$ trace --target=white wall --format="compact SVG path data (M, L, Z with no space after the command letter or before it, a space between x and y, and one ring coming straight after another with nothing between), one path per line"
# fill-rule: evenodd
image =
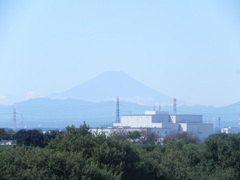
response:
M170 130L175 132L180 130L180 125L176 123L162 123L162 128L167 128L172 129Z
M176 123L176 116L175 115L171 115L170 118L170 122L175 123Z
M114 126L118 126L135 127L162 127L162 122L167 123L169 122L169 115L165 114L159 114L155 115L148 115L130 116L121 116L121 122L119 124L115 123Z
M169 122L170 120L169 114L159 114L155 115L152 115L152 122L154 123L165 122Z
M149 131L152 133L154 133L159 137L164 138L168 135L174 132L170 129L168 128L153 128Z
M174 123L200 123L204 122L202 120L202 115L171 115L170 120Z
M174 115L170 116L168 112L150 111L146 112L145 111L145 115L133 115L121 116L120 123L114 123L114 127L125 127L122 129L133 128L137 129L146 128L153 128L154 132L156 130L157 132L162 133L168 134L171 132L192 132L202 140L206 138L211 134L213 133L213 124L203 124L202 121L202 115Z
M167 111L145 111L145 113L143 114L148 115L153 115L162 114L169 115L169 112Z
M152 117L151 115L147 116L148 115L144 115L142 116L121 116L121 126L137 127L149 127L151 125L152 121Z
M179 123L180 127L180 132L187 132L187 123Z
M180 123L181 126L183 131L184 131L195 134L200 140L202 140L206 139L209 135L213 134L213 124L199 123Z

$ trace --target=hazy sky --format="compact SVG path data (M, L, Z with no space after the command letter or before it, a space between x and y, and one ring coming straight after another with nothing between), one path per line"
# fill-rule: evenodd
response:
M194 103L210 105L221 105L233 103L240 101L240 0L234 0L172 0L167 1L155 0L150 1L134 0L123 0L119 1L105 0L92 0L88 1L72 0L43 0L39 1L21 0L0 0L0 104L9 102L16 98L28 98L38 96L44 96L56 92L64 91L97 76L106 71L123 71L134 78L166 95Z

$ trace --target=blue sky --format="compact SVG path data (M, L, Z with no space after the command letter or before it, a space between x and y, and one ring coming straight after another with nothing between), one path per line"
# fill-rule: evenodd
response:
M164 94L192 103L208 105L225 105L240 101L240 2L236 0L207 0L159 1L155 0L149 1L135 0L129 1L123 0L119 1L101 0L84 1L74 0L37 1L17 0L1 0L0 6L0 104L9 103L17 100L40 96L45 96L52 93L64 91L88 80L106 71L123 71L146 85L155 89Z

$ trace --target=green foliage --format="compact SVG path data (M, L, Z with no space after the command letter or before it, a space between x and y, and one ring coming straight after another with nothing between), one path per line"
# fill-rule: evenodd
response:
M173 134L166 136L163 142L165 144L174 142L176 141L180 141L178 140L182 141L183 144L197 144L201 141L191 133L183 132L184 133L177 134Z
M13 139L14 131L12 130L5 130L4 128L0 128L0 140L12 140Z
M44 138L43 133L38 131L39 130L21 130L17 132L14 136L15 140L17 141L17 145L35 146L44 147Z
M204 143L200 144L195 138L188 134L181 134L167 137L163 145L155 145L154 139L145 144L133 143L140 136L137 132L126 133L122 136L112 136L108 137L103 134L92 134L88 126L84 123L80 128L68 127L66 133L43 134L43 143L50 140L49 145L44 148L36 147L36 139L40 139L39 132L33 131L19 131L18 136L29 146L13 146L0 151L0 179L6 180L11 179L54 179L58 180L69 179L92 180L142 180L224 180L226 179L231 180L240 179L240 135L236 135L216 134L209 137ZM133 142L132 145L129 141L130 138Z
M134 143L139 140L142 135L139 131L129 131L127 136L131 141L132 142Z
M58 180L77 179L115 179L115 177L104 171L100 169L88 159L84 158L81 153L64 152L55 152L52 150L47 149L33 148L29 150L22 147L14 149L12 149L9 151L5 151L0 154L1 161L0 162L0 179L24 179L28 180L35 179L54 179Z
M142 131L143 132L135 131L131 131L119 130L114 132L109 136L116 138L114 139L123 140L127 140L131 142L133 144L147 144L152 145L157 144L158 138L156 134L154 133L149 133Z
M0 151L2 151L13 148L14 147L16 146L13 145L0 145Z
M231 175L233 175L235 179L240 179L240 135L230 134L229 135L225 134L214 134L209 137L205 142L206 155L204 156L203 163L206 163L210 165L208 169L209 172L213 172L218 171L225 174L231 171Z
M122 131L118 130L120 131L116 131L110 134L110 137L112 137L116 139L121 141L126 140L129 138L128 134L129 133L123 130Z
M210 180L227 179L231 180L236 179L240 179L240 135L215 134L209 137L204 143L200 144L196 141L193 141L185 136L179 136L172 138L166 140L164 145L160 146L155 146L155 148L150 147L142 145L141 146L137 146L140 153L140 156L143 160L148 173L148 177L151 177L151 179L163 179L180 180L184 179L189 180L204 180L208 179Z
M32 146L36 147L36 146L40 147L44 147L48 144L50 140L55 138L60 132L53 131L44 133L38 130L22 130L24 129L20 130L14 134L14 138L19 146L23 145L28 146Z
M161 166L162 160L162 155L163 155L162 151L162 147L158 145L138 145L137 148L139 152L143 162L144 162L145 171L147 175L148 178L147 179L155 180L159 180L166 179L166 178L163 171Z
M91 160L100 170L104 170L109 173L116 177L123 179L133 179L137 177L140 179L144 176L139 155L133 148L129 142L120 140L113 137L107 137L103 134L95 136L94 134L90 133L89 128L84 125L77 129L72 126L67 128L67 133L63 134L52 140L49 144L47 148L52 150L64 152L69 152L80 153L86 158Z
M147 138L145 142L143 143L146 144L151 144L152 145L157 143L157 135L154 133L148 133L147 136Z

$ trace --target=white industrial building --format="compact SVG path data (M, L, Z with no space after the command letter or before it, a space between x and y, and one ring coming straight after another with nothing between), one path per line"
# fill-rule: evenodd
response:
M239 132L239 128L237 127L226 127L221 129L221 133L232 134L238 134Z
M140 131L148 133L157 133L158 137L163 138L167 135L174 133L188 132L193 134L201 140L203 140L213 133L213 124L203 123L202 116L203 115L170 115L169 112L163 111L147 111L141 115L124 115L120 117L120 122L114 123L113 127L100 129L106 133L112 133L118 131ZM95 131L98 129L93 129L91 130Z

